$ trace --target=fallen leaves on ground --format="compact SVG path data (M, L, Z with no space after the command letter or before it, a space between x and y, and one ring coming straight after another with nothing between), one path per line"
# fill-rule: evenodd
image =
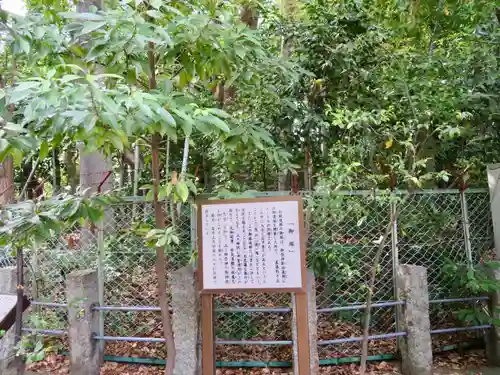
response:
M434 363L436 367L457 370L469 368L477 368L486 365L485 352L480 350L463 353L462 355L457 352L452 352L436 355L434 359ZM110 362L106 362L101 369L101 375L163 375L163 367L142 365L133 365ZM69 361L66 357L59 355L51 354L43 361L30 365L27 369L34 372L48 373L55 375L69 375ZM255 368L251 369L235 368L228 368L224 369L217 369L216 375L293 375L293 371L289 369L265 368ZM376 375L401 374L397 362L387 362L383 361L369 363L368 374ZM320 368L320 375L359 375L359 364L348 364L350 365L332 366L326 366Z

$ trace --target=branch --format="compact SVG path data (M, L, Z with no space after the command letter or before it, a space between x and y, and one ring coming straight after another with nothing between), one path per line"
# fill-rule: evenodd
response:
M385 229L385 231L380 241L375 257L369 285L365 311L365 318L363 330L362 352L361 354L360 375L364 375L366 371L368 352L368 340L371 318L371 310L377 271L384 246L391 233L391 230L397 220L399 211L396 207L396 211L392 213L390 222ZM400 205L409 199L410 193L401 201Z
M20 196L20 200L24 200L27 188L32 179L34 175L40 160L40 157L38 157L36 161L24 186L21 192Z
M176 349L174 339L174 335L168 303L167 292L166 256L164 247L156 247L156 260L155 264L158 280L158 286L159 298L163 327L163 334L166 342L167 350L167 364L165 368L165 375L173 375L175 366L176 356ZM159 158L159 151L161 140L161 134L155 133L152 137L151 147L152 149L152 166L153 188L153 203L155 214L156 229L160 229L165 228L165 217L163 209L158 199L159 185L160 181ZM149 42L148 59L150 71L149 84L149 90L153 90L157 88L156 74L155 45L153 42Z

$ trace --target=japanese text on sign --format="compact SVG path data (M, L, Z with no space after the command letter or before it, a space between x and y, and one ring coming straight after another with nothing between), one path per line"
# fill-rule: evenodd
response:
M267 201L265 202L208 204L201 206L203 273L203 285L205 290L242 289L265 289L302 288L302 261L299 213L299 201Z

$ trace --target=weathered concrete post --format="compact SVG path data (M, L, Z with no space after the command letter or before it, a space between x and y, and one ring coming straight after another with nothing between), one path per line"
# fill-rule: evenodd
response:
M306 289L308 304L308 318L309 334L310 356L310 375L319 375L319 358L317 346L317 309L316 302L315 279L314 273L309 269L307 272L307 291ZM298 346L296 323L296 313L294 295L292 295L293 316L292 325L293 353L294 373L299 375L298 364L298 353L297 344Z
M82 270L69 273L67 281L68 319L69 327L68 334L70 342L70 371L71 375L99 375L103 357L103 353L94 337L97 334L99 326L99 315L97 311L93 311L93 307L98 306L98 275L96 270Z
M16 351L14 347L15 337L15 326L14 326L6 332L4 337L0 341L0 374L7 372L11 365L16 354ZM17 287L17 276L16 267L7 267L3 268L0 268L0 294L10 294L15 295Z
M486 346L486 351L488 362L491 366L500 366L500 327L493 324L493 327L487 331L485 336ZM498 310L500 307L500 290L495 292L491 293L490 298L488 302L489 306L489 311L492 318L496 320L500 319L500 314ZM500 283L500 269L492 269L491 272L493 279Z
M494 237L496 259L500 259L500 180L500 164L487 165L488 183L490 195L490 207L492 218Z
M201 375L201 368L200 325L200 307L199 294L194 270L191 266L187 266L172 273L170 277L170 283L172 290L173 328L174 333L176 350L176 362L174 371L174 375Z
M404 375L432 375L432 351L430 330L429 307L429 301L427 277L427 271L425 267L409 265L400 265L398 268L396 282L400 298L406 301L406 304L399 309L401 328L408 334L401 341L402 370Z

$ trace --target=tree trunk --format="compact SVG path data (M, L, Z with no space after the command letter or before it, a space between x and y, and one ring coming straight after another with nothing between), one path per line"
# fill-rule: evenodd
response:
M241 21L248 25L249 28L253 29L257 29L258 23L258 12L256 8L252 7L249 5L245 5L241 11L240 16Z
M87 153L84 149L84 143L79 143L80 169L80 188L82 193L85 192L87 196L97 192L103 192L113 190L112 163L111 155L107 157L99 150ZM102 225L100 229L103 233L111 232L115 230L114 216L112 210L109 206L105 211ZM103 0L80 0L77 5L77 11L81 13L89 11L92 5L102 10L104 4ZM96 72L103 73L102 68L98 67ZM80 44L85 45L85 39L82 39Z
M59 158L59 151L57 148L53 148L52 152L52 156L53 180L52 185L53 183L53 194L57 194L59 191L61 187L61 166Z
M13 162L12 157L7 157L0 166L0 204L6 204L12 201L14 196L13 175Z
M281 11L282 15L286 18L293 18L297 11L297 0L281 0ZM290 40L286 40L283 34L281 42L281 57L286 58L291 54L292 50L292 44ZM288 171L278 171L278 191L283 191L287 190L287 183ZM291 130L291 124L290 126L290 132Z
M88 192L93 193L97 192L98 190L105 191L112 189L112 179L108 174L112 169L112 161L110 157L105 157L102 152L98 151L87 153L84 152L83 145L80 145L79 149L80 153L80 186L82 190L89 189ZM77 11L83 13L88 12L91 6L94 6L101 9L104 5L102 0L80 0L77 5ZM107 176L109 177L103 182Z
M167 295L168 286L167 283L167 271L166 273L167 263L164 246L156 248L156 269L158 280L158 290L162 319L164 337L166 341L167 351L167 364L165 370L165 375L173 375L176 358L176 352L173 329L169 309ZM153 203L155 214L156 229L161 229L165 227L165 216L162 205L159 201L158 196L160 180L160 174L159 151L162 138L159 134L154 134L152 138L152 167L153 189ZM150 70L149 89L154 90L157 86L155 72L154 42L149 42L148 59Z
M68 181L70 188L70 193L75 195L78 184L77 166L75 161L76 155L75 149L71 146L69 146L65 153L64 158L64 163L66 167L66 172L68 176Z
M11 202L14 196L13 175L13 160L11 156L7 156L4 160L0 165L0 204L5 204ZM4 89L4 84L3 77L0 73L0 89ZM11 116L13 115L14 108L11 105L9 108Z
M310 149L307 145L304 150L305 157L304 174L304 190L307 191L311 191L312 189L312 163Z
M165 375L173 375L173 371L175 366L176 349L175 348L174 337L167 296L167 271L166 273L167 263L164 246L156 248L156 261L155 266L158 279L158 290L163 326L164 337L166 341L167 351L167 365L165 369ZM156 228L161 229L165 227L165 217L162 205L158 199L159 184L160 178L159 153L161 138L160 134L154 134L152 142L152 164L153 186L153 201L155 216Z

